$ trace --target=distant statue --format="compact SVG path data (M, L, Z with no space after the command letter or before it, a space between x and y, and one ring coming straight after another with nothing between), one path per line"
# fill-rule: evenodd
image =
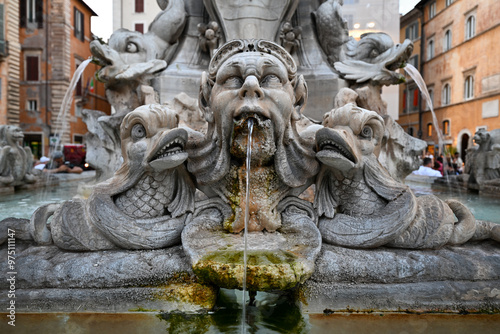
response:
M152 77L166 68L168 62L172 57L178 44L178 40L184 28L186 17L183 0L159 1L158 2L163 11L158 14L154 21L150 24L148 32L144 34L126 29L119 29L112 34L109 40L109 45L104 45L96 41L91 42L91 51L96 61L104 67L98 73L98 78L106 84L106 93L109 101L119 115L123 115L141 105L155 102L155 93L150 85Z
M405 81L404 75L395 71L401 68L412 54L413 46L412 42L407 39L401 44L394 44L390 36L381 32L362 34L359 41L349 36L347 23L343 18L341 10L344 1L334 0L328 0L322 4L314 14L319 42L328 59L329 64L339 73L340 77L348 82L350 88L356 91L358 97L356 104L360 107L375 111L381 115L387 115L387 104L380 96L383 85L399 84Z
M465 167L464 174L468 174L468 188L476 188L485 183L498 183L500 180L500 129L488 131L484 129L480 129L475 134L473 138L474 142L479 146L468 149L467 160Z
M22 142L24 135L22 131L19 127L11 125L0 125L0 186L16 186L28 183L35 183L37 178L32 174L33 162L33 156L30 148L21 146L20 142Z

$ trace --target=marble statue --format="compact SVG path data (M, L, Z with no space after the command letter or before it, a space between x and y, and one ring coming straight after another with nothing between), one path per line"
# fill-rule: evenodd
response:
M96 186L88 200L75 200L64 202L54 212L50 223L44 228L46 220L32 221L35 241L44 239L48 228L53 243L62 249L75 250L96 250L120 248L131 249L151 249L167 247L178 244L183 227L193 210L194 200L194 186L183 165L188 156L184 149L187 139L187 131L177 128L178 116L167 107L158 105L147 105L138 108L126 116L121 128L122 154L124 158L123 164L112 178Z
M208 123L207 133L188 143L188 169L195 177L198 186L209 198L195 214L192 222L187 225L183 233L183 245L193 264L195 272L211 272L211 279L221 286L224 277L224 286L241 288L241 264L232 274L219 275L213 266L232 266L220 252L220 243L225 244L225 252L241 253L243 238L223 235L239 233L245 228L245 210L249 210L248 231L255 244L251 249L259 253L261 258L254 268L254 276L270 277L260 282L252 282L254 290L266 290L286 286L294 286L312 273L314 259L318 252L320 243L314 212L310 204L296 197L313 182L313 178L318 169L318 164L314 157L313 142L300 137L295 128L307 99L307 86L302 76L297 76L295 62L283 48L274 43L261 40L234 40L218 49L202 79L199 102ZM251 162L249 167L245 162L248 140L248 122L254 121ZM272 253L282 257L274 266L265 264ZM248 209L245 202L247 168L251 168L248 193ZM206 256L220 256L216 264ZM294 249L298 239L304 249ZM279 277L282 270L287 272L286 277Z
M500 179L500 129L489 131L480 128L475 134L473 138L474 142L479 146L473 148L468 152L467 159L467 163L465 167L464 173L469 175L468 182L468 187L480 185L485 182Z
M350 103L325 114L324 127L316 133L318 150L317 157L322 163L322 168L317 178L315 204L319 217L319 227L324 242L348 247L371 248L383 245L388 245L393 247L425 249L442 247L446 244L462 244L473 238L479 225L479 231L491 230L489 223L477 222L471 212L460 202L452 200L445 202L432 195L423 196L416 198L407 186L393 179L376 158L384 133L384 121L377 113L360 108ZM486 238L498 239L498 232L500 228ZM456 223L455 216L459 219Z
M36 182L36 177L32 174L33 162L33 156L30 147L22 147L20 143L23 139L24 135L22 131L19 127L11 125L0 125L0 186L18 186L23 184Z

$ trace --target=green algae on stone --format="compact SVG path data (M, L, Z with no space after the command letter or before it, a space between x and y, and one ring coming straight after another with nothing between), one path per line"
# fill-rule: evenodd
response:
M158 287L158 291L151 297L156 300L161 300L173 303L180 303L196 305L204 309L212 309L214 306L216 301L218 290L217 288L210 285L206 285L198 283L173 283Z
M304 265L293 253L282 251L273 252L265 250L256 251L252 250L247 252L247 289L255 291L284 290L291 289L308 278ZM193 270L202 282L209 282L218 286L229 289L242 289L244 266L243 251L216 251L205 256L193 266Z

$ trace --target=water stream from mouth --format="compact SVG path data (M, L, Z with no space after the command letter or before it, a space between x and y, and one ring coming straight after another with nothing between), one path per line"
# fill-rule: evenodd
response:
M250 196L249 192L250 184L250 177L252 145L252 135L254 122L253 118L248 118L248 136L247 145L246 168L246 184L245 207L245 214L244 245L244 265L242 289L242 315L241 332L246 334L246 292L247 270L247 240L248 226L250 215Z
M438 123L436 115L433 106L432 100L424 80L421 75L416 68L412 65L408 63L404 68L407 74L414 80L421 92L431 112L433 121L434 127L438 136L439 152L441 154L444 144L444 137Z
M89 58L81 63L76 70L73 76L69 86L65 94L62 102L60 108L55 125L56 125L56 129L54 132L57 142L53 149L56 151L62 151L64 141L63 137L67 131L69 121L68 118L68 113L70 109L74 94L73 94L77 84L80 80L82 74L88 65L91 61L93 60Z

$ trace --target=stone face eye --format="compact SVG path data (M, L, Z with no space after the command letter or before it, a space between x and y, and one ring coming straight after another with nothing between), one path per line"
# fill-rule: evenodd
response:
M227 78L224 82L224 86L228 87L229 88L238 88L242 87L243 83L242 79L238 77L234 76Z
M281 81L279 77L273 74L271 74L264 77L261 82L261 86L266 87L270 86L277 85L281 84Z
M136 44L132 42L129 42L126 46L126 52L131 53L137 53L139 50Z
M369 139L371 139L373 135L373 129L369 126L364 126L362 130L360 135L364 138Z
M131 132L131 136L134 141L140 140L146 136L146 131L143 125L141 124L135 124L132 128Z

